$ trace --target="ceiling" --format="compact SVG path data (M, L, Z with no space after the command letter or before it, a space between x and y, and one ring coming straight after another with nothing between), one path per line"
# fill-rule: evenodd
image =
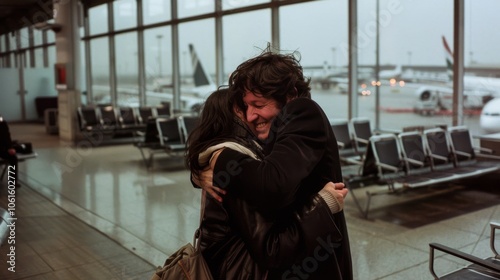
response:
M27 26L31 26L32 24L46 21L53 18L53 2L58 0L0 0L0 34L3 34L17 30ZM87 8L102 4L107 2L111 2L114 0L80 0L79 2L83 3ZM77 0L65 0L60 3L66 3L69 1L79 1Z
M52 18L52 0L45 1L35 0L0 0L0 34L4 34L39 22L44 22Z

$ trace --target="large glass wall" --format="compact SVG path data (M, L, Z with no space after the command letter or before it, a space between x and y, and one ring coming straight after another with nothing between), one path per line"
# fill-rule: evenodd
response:
M400 130L407 127L420 126L426 126L445 123L450 123L451 118L443 116L421 116L413 112L415 107L419 106L418 92L427 86L434 85L440 81L447 82L445 54L442 41L443 35L452 41L453 27L453 0L435 2L427 1L392 1L388 0L372 1L359 1L358 8L358 57L360 69L365 73L364 77L358 76L360 85L365 86L371 91L371 95L359 97L359 117L371 119L372 127L384 129L393 129ZM427 77L426 79L417 79L418 76ZM430 4L433 8L429 9Z
M224 84L227 84L227 79L230 73L241 63L245 60L250 58L262 52L271 41L271 9L263 9L265 10L254 11L241 14L230 15L223 17L223 48L224 52L223 57L225 76ZM254 31L259 29L259 33ZM245 33L245 37L240 35Z
M89 9L88 13L89 21L89 31L90 35L93 35L108 32L109 28L108 21L108 5L106 4L102 4L104 5L97 6Z
M171 18L171 12L170 1L156 0L143 0L143 24L145 25L152 24L172 19Z
M177 1L178 9L178 17L180 18L184 18L212 12L214 12L215 8L215 1L197 0L184 0L182 1Z
M118 30L130 28L137 26L137 8L135 0L122 0L113 2L114 29L114 30Z
M20 30L20 48L28 48L29 46L30 38L28 30L28 28L24 28Z
M144 33L144 46L145 50L144 54L145 60L146 90L151 92L163 92L171 89L172 81L172 58L171 29L170 27L159 27L157 28L147 29ZM146 96L147 105L156 105L160 103L160 101L151 96Z
M43 42L43 31L37 29L33 29L33 37L35 46L37 45L41 45Z
M34 50L35 54L35 65L38 67L43 67L44 65L44 53L42 48L38 48Z
M300 55L300 62L304 69L304 74L311 79L312 98L321 104L327 115L331 118L347 119L347 70L348 58L340 49L348 42L347 7L347 1L318 1L314 2L287 6L280 9L280 48L288 52L295 51ZM314 21L307 18L300 20L296 16L302 13L314 13Z
M349 118L349 96L355 94L357 109L351 117L370 118L373 128L388 129L402 129L409 126L452 124L452 97L453 89L451 68L453 51L454 1L358 0L357 11L358 44L355 48L359 65L357 74L358 82L353 93L348 93L348 2L331 0L313 1L221 1L222 14L215 14L217 1L202 0L177 1L177 19L172 20L171 0L120 0L88 9L89 35L82 40L91 42L90 56L82 66L91 68L92 77L89 81L94 88L93 97L97 103L111 100L112 85L116 85L117 103L127 100L134 105L145 99L148 105L154 105L177 90L186 96L194 86L191 45L210 78L214 81L218 70L223 70L221 83L225 84L231 71L243 61L261 52L269 42L279 42L281 50L300 53L304 73L311 78L313 100L317 99L330 118ZM499 24L495 19L494 9L500 5L498 0L467 1L464 12L464 78L463 124L477 124L480 110L489 99L500 94L495 78L500 77L500 57L494 48L500 39L500 34L483 30L494 30ZM1 67L14 67L16 62L14 52L19 48L27 50L26 58L34 60L35 67L41 66L48 59L48 66L55 64L55 48L46 46L55 44L55 32L33 30L33 46L29 45L31 35L26 28L18 32L21 46L17 46L17 37L10 34L0 36ZM272 38L273 6L278 11L279 38ZM122 97L123 88L137 92L137 96ZM179 74L179 89L173 89L175 72ZM115 49L109 53L109 39L113 37ZM138 27L138 10L142 10L142 26ZM221 22L220 34L215 24L218 16ZM110 31L108 13L112 20L114 29ZM132 29L131 33L122 34L123 29ZM144 64L144 80L139 68ZM487 78L478 81L470 76ZM116 77L116 83L110 83L112 77ZM221 44L222 52L216 49Z
M194 80L195 76L194 72L196 69L194 63L200 63L208 76L207 79L214 81L215 79L216 68L215 45L215 23L214 19L205 19L179 24L179 56L180 72L184 78L180 88L181 94L187 95L191 95L195 94L194 86L199 86L199 82ZM193 53L190 53L190 44L193 48ZM194 52L198 60L193 60L193 59ZM187 106L184 102L180 107ZM209 89L208 91L213 91Z
M120 34L115 37L116 52L116 68L117 90L117 104L122 104L128 106L139 106L139 92L138 69L138 49L136 43L129 43L132 42L137 42L137 32L128 32L130 33Z
M53 45L52 45L47 48L48 62L49 67L54 65L56 62L56 47Z
M91 54L92 90L94 101L96 103L102 103L111 104L110 77L109 46L108 37L92 39L90 43Z

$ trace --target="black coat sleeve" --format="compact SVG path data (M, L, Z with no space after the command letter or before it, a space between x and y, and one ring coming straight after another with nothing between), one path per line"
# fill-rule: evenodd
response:
M269 142L273 144L271 152L262 161L254 160L248 156L230 149L223 150L217 160L214 170L214 185L225 188L230 188L252 203L267 207L281 208L292 203L301 181L309 175L321 159L325 151L327 136L319 107L314 101L304 98L298 98L289 102L275 119L271 130Z
M281 269L286 268L314 254L313 250L327 243L341 243L342 235L333 220L326 202L319 195L315 195L290 215L282 216L278 219L272 218L262 214L242 199L226 199L224 204L231 218L232 228L236 230L243 239L252 258L260 264L264 269ZM332 257L325 253L326 257Z
M6 121L0 121L0 153L5 154L7 153L8 149L11 149L12 147L12 142L10 133L8 125Z

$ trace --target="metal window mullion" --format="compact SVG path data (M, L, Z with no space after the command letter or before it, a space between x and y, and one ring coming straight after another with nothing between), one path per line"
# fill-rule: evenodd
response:
M179 45L178 22L176 22L178 17L177 10L177 0L171 0L171 18L174 22L172 25L172 34L171 32L172 40L172 65L173 67L172 72L173 94L173 109L175 113L181 109L180 98L180 88L179 53Z
M464 72L464 0L454 0L454 44L453 61L454 59L453 68L453 125L455 126L463 124L463 102L464 98L463 94L464 86L463 82Z
M86 98L87 104L92 104L94 103L92 83L92 55L90 41L89 39L84 39L84 44L86 72ZM88 13L88 7L85 7L84 14L83 22L84 26L84 34L87 38L90 34L90 27Z
M349 40L348 51L349 55L348 72L349 85L348 86L348 108L349 106L348 115L348 119L354 118L358 116L358 105L357 86L358 60L357 53L358 49L357 14L357 0L350 0L348 6L348 11L349 15L348 22L349 29L348 34L348 42Z
M274 4L271 8L271 36L272 46L277 50L281 49L280 48L280 35L279 14L279 6ZM272 2L280 2L277 0L272 0Z
M48 41L47 30L44 30L42 33L43 54L43 67L49 67L49 55L48 50L49 46L48 45Z
M216 42L215 40L216 64L216 82L218 86L224 84L224 78L223 47L223 34L222 15L221 10L222 12L222 0L216 0L216 6L215 29L215 36Z
M138 44L138 70L139 78L138 76L139 88L139 102L140 106L144 106L147 104L146 93L146 77L145 68L144 45L144 29L142 28L143 24L143 0L137 0L137 26L139 27L137 32Z
M109 62L110 70L109 68L110 84L110 93L112 106L115 107L117 104L117 91L116 68L116 58L115 45L114 22L114 17L113 2L107 4L108 6L108 24L109 30L111 34L108 39L109 41Z
M6 67L10 68L11 66L12 68L11 59L10 48L10 44L9 33L6 33L5 36L6 55Z
M29 43L28 50L30 54L30 66L31 68L35 68L35 59L34 40L34 30L33 26L29 26L31 27L28 27L28 31Z

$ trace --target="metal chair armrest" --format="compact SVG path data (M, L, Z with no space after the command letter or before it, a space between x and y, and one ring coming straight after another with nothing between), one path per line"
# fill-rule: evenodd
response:
M440 279L435 272L434 267L434 250L438 250L448 254L475 264L495 272L500 272L500 266L477 257L460 251L441 244L435 243L430 243L430 257L429 268L431 273L435 279Z
M497 229L500 229L500 223L492 222L490 224L491 229L490 240L490 246L492 251L495 255L496 260L497 259L500 259L500 255L496 249L495 244L495 234Z

